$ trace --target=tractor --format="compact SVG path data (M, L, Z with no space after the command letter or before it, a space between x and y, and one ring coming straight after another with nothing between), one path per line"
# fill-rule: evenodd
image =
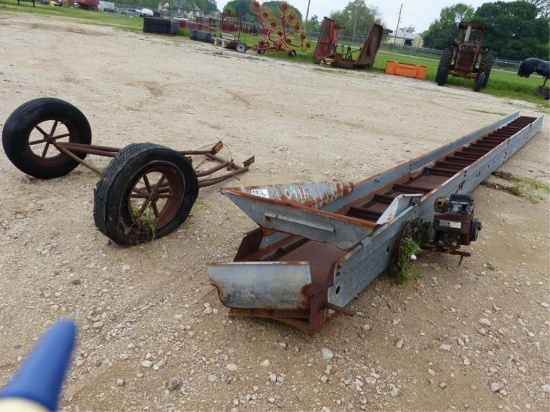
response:
M492 67L492 56L488 48L482 48L483 32L490 27L485 23L460 22L458 26L461 31L459 41L451 45L443 50L438 67L435 81L440 86L444 86L447 82L449 74L454 76L467 78L475 80L473 90L478 92L487 85Z

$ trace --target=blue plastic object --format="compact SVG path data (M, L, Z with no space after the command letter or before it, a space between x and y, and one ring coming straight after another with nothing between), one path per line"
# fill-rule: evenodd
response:
M0 393L0 400L7 398L21 398L36 402L42 405L49 411L54 411L58 409L58 403L62 387L70 362L76 338L76 325L74 321L67 319L61 319L51 327L37 344L27 359L11 380Z

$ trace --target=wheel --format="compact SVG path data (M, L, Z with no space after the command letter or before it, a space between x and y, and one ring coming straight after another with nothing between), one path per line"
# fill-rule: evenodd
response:
M17 108L7 119L2 132L2 142L5 153L9 159L18 169L27 174L35 177L44 179L60 177L68 173L78 166L79 162L58 150L57 145L64 142L87 144L91 144L92 138L91 128L88 121L82 112L70 103L56 98L38 98L27 102ZM74 153L78 158L85 159L85 153Z
M94 191L94 221L99 231L120 245L134 245L165 236L178 228L187 218L198 194L198 181L192 166L188 159L172 149L149 143L128 145L120 151L104 172Z
M487 85L489 80L490 72L491 71L489 68L489 71L485 72L485 78L484 82L482 86L482 88L486 88Z
M447 83L449 70L451 66L453 56L453 52L452 48L448 47L449 48L444 49L439 62L437 71L436 76L436 82L439 86L443 86Z
M241 53L245 53L247 49L247 45L245 43L239 42L236 46L236 51Z
M474 83L474 88L472 89L476 92L479 92L485 83L486 81L486 76L484 72L479 72Z
M439 86L443 86L447 83L449 70L448 68L440 67L442 68L438 68L436 75L436 82Z
M481 86L484 88L487 86L492 67L492 63L493 57L491 52L487 52L482 56L479 67L479 70L485 73L485 81L483 85Z
M420 241L420 231L418 226L414 221L409 221L404 224L399 235L398 236L393 249L389 267L389 271L390 275L396 277L401 275L401 269L399 263L403 259L402 252L402 244L405 238L409 237L417 243L421 242Z

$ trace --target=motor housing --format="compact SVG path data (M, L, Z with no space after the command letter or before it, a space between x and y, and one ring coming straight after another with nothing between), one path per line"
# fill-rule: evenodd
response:
M470 195L464 194L452 194L449 198L441 197L437 198L434 204L435 211L433 225L433 245L437 247L455 249L462 245L468 245L478 237L478 233L482 228L481 223L478 219L474 218L474 200Z

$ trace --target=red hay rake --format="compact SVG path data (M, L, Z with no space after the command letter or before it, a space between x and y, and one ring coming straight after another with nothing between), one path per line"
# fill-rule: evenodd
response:
M254 1L252 5L253 12L255 13L262 28L264 36L253 48L258 54L264 54L266 50L273 50L287 53L292 57L296 55L296 49L304 51L311 47L307 37L299 21L286 2L281 2L280 5L281 16L279 18L271 17L269 10L261 5L258 1Z

